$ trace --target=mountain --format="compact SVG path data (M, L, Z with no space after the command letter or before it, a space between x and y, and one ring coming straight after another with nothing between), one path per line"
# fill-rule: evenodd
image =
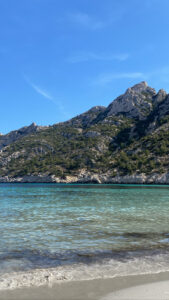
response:
M92 108L83 114L79 115L68 121L44 127L38 126L34 123L29 126L11 132L6 135L0 135L0 182L85 182L108 183L169 183L169 95L162 89L157 92L144 81L130 88L123 94L110 103L109 107L97 106Z

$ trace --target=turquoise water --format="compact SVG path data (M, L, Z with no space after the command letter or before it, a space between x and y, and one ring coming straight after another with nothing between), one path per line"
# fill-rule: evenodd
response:
M74 271L81 266L80 272L84 267L87 277L87 266L95 278L96 275L96 266L107 266L109 272L106 276L123 273L122 269L136 271L141 267L143 273L148 270L153 272L168 270L169 230L169 186L152 186L74 185L36 184L0 184L0 272L1 276L22 272L26 272L39 269L48 270L54 268L60 272L68 268ZM105 276L105 271L102 267L103 272L99 271L99 276ZM145 268L143 268L143 260Z

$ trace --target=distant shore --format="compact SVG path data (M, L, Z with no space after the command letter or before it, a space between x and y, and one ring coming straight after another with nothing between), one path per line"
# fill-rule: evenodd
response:
M45 300L47 299L54 300L116 300L129 299L138 300L156 299L160 300L164 300L169 299L169 271L164 273L145 275L130 276L122 277L118 277L110 279L100 279L94 280L61 282L53 285L54 286L45 286L37 287L23 288L11 290L5 290L0 292L0 300L16 300L14 299L23 300L35 300Z
M10 177L8 176L0 177L0 183L56 183L67 184L71 183L78 184L78 183L85 184L140 184L169 184L169 173L165 173L161 174L156 173L148 175L141 173L143 174L137 174L121 176L119 175L112 177L111 175L105 174L99 174L81 173L77 176L72 175L63 177L64 178L57 177L54 175L48 175L40 174L36 176L34 175L27 175L20 177Z

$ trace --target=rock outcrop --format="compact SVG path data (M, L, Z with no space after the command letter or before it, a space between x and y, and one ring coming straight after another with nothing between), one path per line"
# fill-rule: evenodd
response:
M127 89L127 91L122 95L117 98L111 103L110 104L104 112L104 118L111 116L117 116L121 114L127 117L141 120L146 118L148 114L152 111L153 103L153 97L155 97L156 93L155 89L149 87L147 83L145 82L140 82L142 83L136 85L131 88Z
M5 135L0 135L0 150L4 147L5 147L16 141L25 136L36 132L42 129L47 128L48 128L47 126L43 127L44 126L37 126L36 123L32 123L30 126L26 126L14 131L12 131L9 133Z

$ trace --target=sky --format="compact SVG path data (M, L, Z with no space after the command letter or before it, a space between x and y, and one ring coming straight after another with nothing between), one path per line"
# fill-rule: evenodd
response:
M0 126L0 132L4 133L29 125L34 122L40 125L50 125L67 120L97 105L106 106L129 87L141 81L147 81L149 85L158 90L163 87L169 93L169 0L163 0L38 0L0 0L0 104L1 109Z

